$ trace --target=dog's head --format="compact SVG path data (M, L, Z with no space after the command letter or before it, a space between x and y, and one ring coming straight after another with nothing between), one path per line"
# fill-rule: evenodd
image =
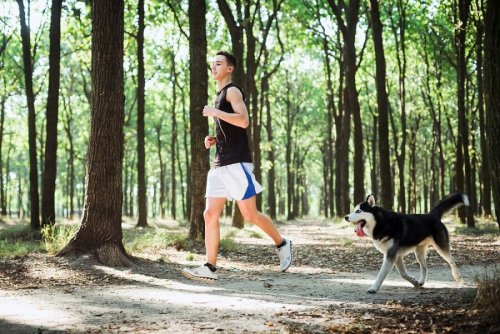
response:
M367 236L373 239L373 231L375 227L376 223L374 213L372 208L375 206L375 199L373 195L369 195L364 202L359 204L354 208L353 212L345 216L345 220L352 223L356 225L355 232L359 237Z

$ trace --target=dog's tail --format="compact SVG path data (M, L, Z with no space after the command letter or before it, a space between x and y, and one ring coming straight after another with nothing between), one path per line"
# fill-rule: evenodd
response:
M467 195L463 193L456 192L450 194L441 200L430 212L430 214L435 215L441 218L445 214L450 211L462 205L469 206L469 200Z

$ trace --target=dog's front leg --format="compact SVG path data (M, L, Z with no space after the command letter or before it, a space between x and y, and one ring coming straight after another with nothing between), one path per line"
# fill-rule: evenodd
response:
M384 257L383 263L381 268L374 283L371 288L366 292L371 293L376 293L379 289L382 283L388 274L390 273L394 266L395 261L396 251L391 251L392 249L389 250L389 251Z

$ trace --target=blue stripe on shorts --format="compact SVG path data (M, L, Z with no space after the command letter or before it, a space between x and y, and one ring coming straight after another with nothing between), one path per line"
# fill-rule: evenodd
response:
M251 175L248 172L244 166L243 163L240 163L241 167L242 167L248 182L248 185L245 193L242 199L243 200L250 198L256 195L255 185L253 183Z

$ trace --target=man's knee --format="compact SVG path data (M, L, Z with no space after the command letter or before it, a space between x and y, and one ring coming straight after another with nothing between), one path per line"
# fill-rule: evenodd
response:
M203 215L205 222L205 223L209 223L213 221L216 217L216 213L212 210L208 208L204 210Z

